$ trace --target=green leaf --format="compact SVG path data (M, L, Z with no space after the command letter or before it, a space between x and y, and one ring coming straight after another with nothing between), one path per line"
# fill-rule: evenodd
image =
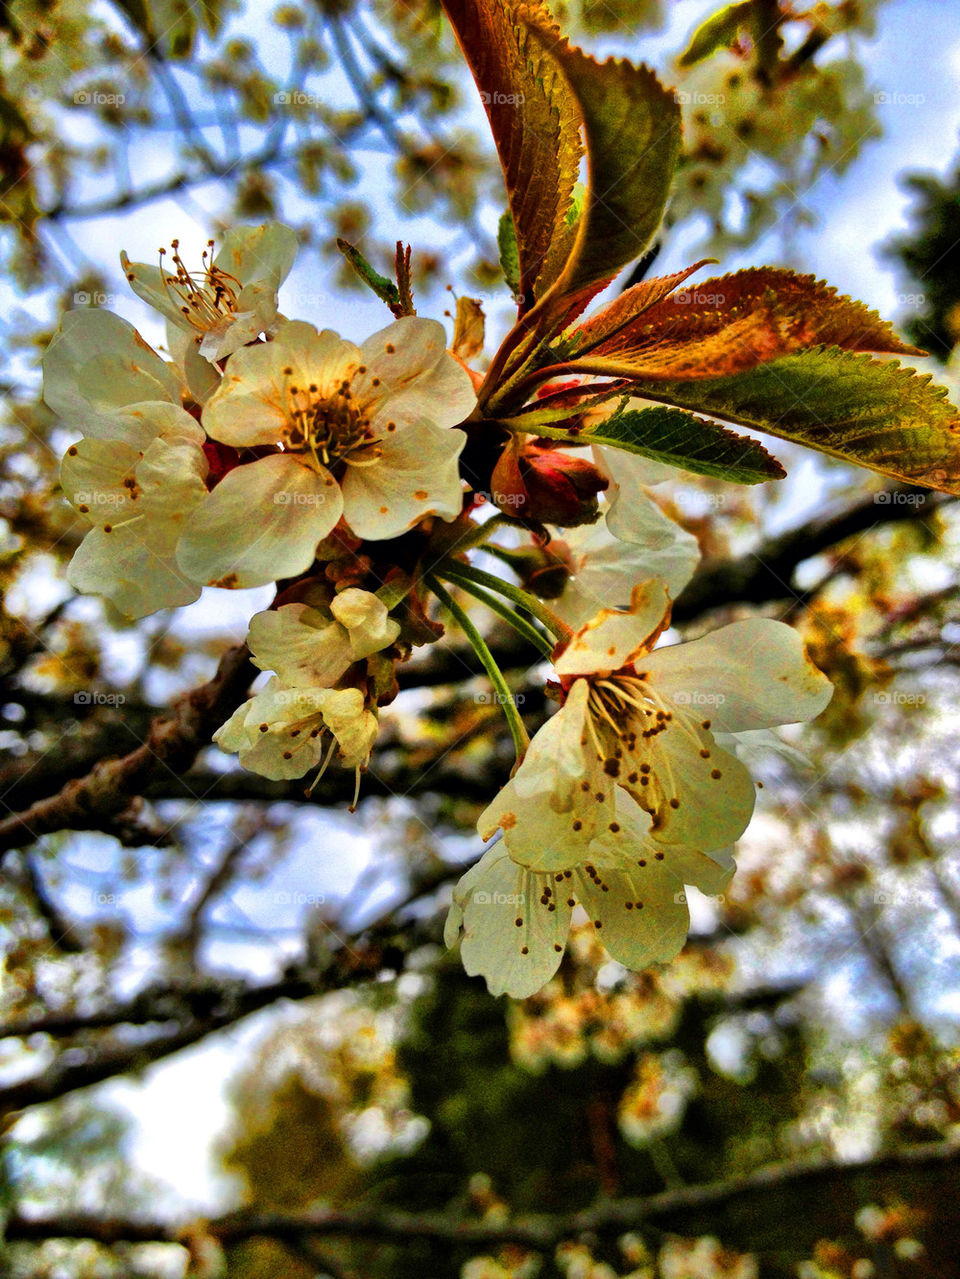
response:
M538 433L549 438L618 448L702 475L739 483L750 484L783 478L786 473L782 466L758 441L734 433L714 422L699 418L675 408L657 406L649 408L618 413L585 429L565 429L540 425L537 429Z
M570 256L552 290L552 312L568 318L620 272L622 268L646 251L660 224L681 145L680 109L673 95L664 88L650 69L613 58L602 64L561 40L551 49L579 102L587 145L588 180L584 206Z
M551 51L560 35L540 3L518 4L513 0L441 0L484 102L504 176L518 250L518 294L521 313L529 308L559 275L572 242L572 231L565 225L582 152L578 106Z
M719 50L734 45L741 27L749 26L752 20L753 0L727 5L700 25L695 31L686 49L678 60L679 67L688 67L703 61Z
M513 295L518 295L520 291L520 270L517 241L512 215L508 209L501 217L498 226L498 242L500 265L507 285Z
M400 294L396 285L386 277L382 276L370 265L357 248L342 238L337 238L337 247L347 260L364 283L383 301L390 307L400 306Z
M882 362L860 354L827 347L808 350L766 363L741 374L722 378L642 384L637 393L733 423L749 426L906 482L960 495L960 412L946 399L946 389L933 385L929 375L920 375L894 361Z

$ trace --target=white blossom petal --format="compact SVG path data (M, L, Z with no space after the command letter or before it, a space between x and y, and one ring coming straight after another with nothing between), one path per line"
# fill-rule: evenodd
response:
M349 634L345 628L316 609L301 603L295 603L255 614L250 621L247 640L254 663L261 669L275 671L286 687L332 687L353 662Z
M566 677L616 671L629 664L639 652L651 646L669 619L669 600L664 585L657 581L646 581L634 587L629 613L604 609L579 629L555 662L557 674Z
M307 467L297 456L280 453L235 468L227 473L214 489L186 531L179 548L180 565L188 576L203 583L236 587L260 586L305 571L314 560L317 543L329 534L338 521L342 510L341 492L328 472Z
M175 280L177 267L131 262L124 251L121 255L121 266L134 292L175 326L192 335L200 333L199 355L209 361L221 361L271 328L277 316L277 289L292 267L297 247L297 234L289 227L275 223L258 226L237 227L228 232L208 274L205 266L193 277L192 291L203 296L203 303L192 307L180 294Z
M652 838L667 844L681 844L707 851L726 847L739 838L749 823L755 803L755 790L749 772L734 755L720 747L702 723L681 712L673 711L670 718L656 723L655 735L645 740L641 734L633 748L627 751L618 783L653 816Z
M320 764L327 746L321 735L324 725L322 710L325 690L287 689L275 677L259 692L242 704L224 725L213 734L213 739L222 750L238 755L241 766L272 780L290 780L301 777Z
M554 894L558 886L555 875L530 872L512 861L501 843L489 851L457 884L444 932L446 944L451 947L461 937L461 957L467 974L484 976L491 995L507 994L518 999L534 994L554 975L562 957L569 929L571 911L564 898Z
M372 412L385 406L391 415L408 418L422 418L440 427L455 426L466 419L476 407L476 396L469 375L446 349L446 333L440 322L416 317L403 317L367 339L360 348L365 373L356 375L353 386L357 398Z
M198 341L195 335L183 331L168 320L166 326L166 344L172 358L181 374L190 393L199 405L203 405L219 387L221 379L220 370L200 354Z
M591 838L615 819L613 780L604 774L594 752L584 748L589 687L585 680L575 681L563 706L536 733L519 768L480 817L477 828L481 838L488 839L499 827L504 833L504 846L515 861L537 871L561 870L588 858Z
M430 513L447 520L455 519L463 507L463 489L459 475L458 460L467 436L460 430L439 427L425 419L383 436L381 457L375 464L348 467L342 482L345 520L356 536L364 539L379 540L398 536Z
M687 643L661 648L644 659L649 681L658 694L680 705L703 708L714 729L726 732L759 729L811 719L824 709L834 692L831 683L810 661L799 633L790 626L764 617L736 622Z
M664 582L672 598L676 598L690 579L700 557L697 540L659 510L653 502L640 493L632 506L626 541L612 534L606 521L564 531L561 535L572 553L572 574L561 596L553 605L554 609L570 626L579 627L602 609L624 609L629 605L632 589L637 582L655 578Z
M392 644L400 632L400 624L389 617L386 605L373 593L356 588L350 587L337 594L331 602L330 609L334 617L348 631L350 652L353 660L360 660L382 650Z
M166 363L138 334L132 325L110 312L93 307L65 313L59 330L45 352L42 363L44 400L65 424L91 438L123 439L117 420L118 412L133 403L163 401L180 405L180 379L174 366ZM141 436L128 441L140 445L150 442Z
M73 503L95 525L80 544L68 570L68 579L79 592L105 595L126 616L138 618L164 608L190 603L200 595L200 586L181 570L175 555L184 528L207 499L205 480L207 463L199 442L202 435L190 417L178 410L182 419L166 435L153 440L144 453L121 441L82 440L69 451L62 468L63 487Z

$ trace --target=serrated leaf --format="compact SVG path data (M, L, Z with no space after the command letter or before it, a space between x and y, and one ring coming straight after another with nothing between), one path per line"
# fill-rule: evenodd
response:
M752 23L753 0L744 0L744 2L727 5L702 23L694 32L687 47L678 60L679 67L688 67L703 61L719 50L733 45L741 28Z
M881 362L864 355L832 348L817 348L778 359L732 377L645 384L637 392L676 406L711 415L732 423L749 426L906 482L960 495L960 412L946 399L946 390L931 383L931 379L893 361Z
M400 305L400 292L393 282L376 271L357 248L342 238L338 238L336 242L338 248L362 281L383 301L391 307Z
M588 179L584 207L569 258L551 292L554 312L567 320L627 265L646 250L661 222L681 144L680 109L674 97L662 86L650 68L612 59L602 64L565 41L557 41L552 50L579 103L587 143Z
M656 406L617 414L584 429L563 430L559 428L539 427L539 433L551 438L623 449L669 465L714 478L748 484L783 478L786 473L780 463L756 440L736 434L715 422L699 418L672 407Z
M521 313L528 310L558 275L573 239L566 218L582 152L578 106L549 48L559 35L545 9L538 3L518 5L507 0L441 0L485 105L506 184L518 250L518 294Z
M642 280L635 285L625 290L599 311L582 322L568 337L577 338L576 349L582 352L593 348L617 334L637 320L646 311L671 293L692 274L716 259L704 259L687 268L667 276Z
M517 240L512 215L508 209L501 217L498 226L498 244L500 265L507 285L513 295L518 295L520 288L520 271Z
M864 304L838 294L836 290L815 278L775 268L756 268L704 281L689 290L678 290L656 302L628 324L593 346L589 368L596 373L656 379L698 378L739 373L764 362L815 346L836 346L847 350L916 355L924 353L902 342L889 324Z

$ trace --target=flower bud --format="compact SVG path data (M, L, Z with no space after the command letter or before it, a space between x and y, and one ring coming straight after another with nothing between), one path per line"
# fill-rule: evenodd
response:
M491 481L491 496L498 508L513 516L569 527L596 522L599 513L596 495L608 487L609 481L591 461L541 444L529 443L522 447L515 440L507 444L494 470Z

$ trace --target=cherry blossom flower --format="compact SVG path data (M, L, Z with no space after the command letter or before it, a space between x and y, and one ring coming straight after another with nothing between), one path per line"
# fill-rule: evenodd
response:
M192 417L173 404L156 403L134 406L126 411L130 428L125 439L84 438L69 448L61 466L62 490L78 512L93 525L72 559L66 576L76 590L106 596L120 612L131 618L139 618L161 609L189 603L199 597L201 586L186 576L177 563L176 548L184 527L207 497L205 478L209 467L202 448L204 433Z
M366 707L363 693L358 688L287 688L274 676L265 688L241 705L226 723L215 732L212 738L224 751L237 754L243 767L274 780L299 778L319 765L323 770L336 752L341 765L357 770L358 785L360 772L366 765L378 731L378 721L375 712Z
M264 689L245 702L213 737L223 750L237 753L242 765L271 779L296 779L319 765L323 771L335 753L342 764L359 772L366 766L377 733L378 719L360 686L336 687L354 665L388 648L399 635L400 625L388 616L386 607L374 593L347 587L321 608L297 602L254 615L249 626L248 643L255 666L276 672Z
M260 612L251 619L247 641L254 664L264 670L273 670L286 687L327 688L335 685L352 664L387 648L400 632L399 623L388 617L387 608L374 593L355 588L348 588L333 597L326 611L300 603L284 605L277 609Z
M809 719L823 710L833 692L829 681L807 660L801 637L788 625L761 618L739 621L693 641L654 649L669 620L669 600L664 584L655 581L635 587L629 612L604 610L576 632L554 663L564 691L564 704L536 735L519 770L480 817L478 831L485 840L500 827L509 856L530 869L548 872L601 859L593 843L622 822L634 803L651 815L651 838L662 845L680 845L710 851L730 846L749 824L756 795L745 765L717 742L712 730L731 733Z
M457 884L445 927L445 943L451 947L460 939L462 961L469 976L484 975L491 994L525 998L539 990L555 973L563 955L575 906L583 906L608 954L633 971L673 959L686 940L690 921L684 885L693 885L710 894L722 893L735 869L729 854L707 855L690 848L664 848L649 839L650 818L632 801L617 832L607 831L595 845L598 862L574 862L549 872L531 870L513 860L504 841L498 842Z
M398 536L429 514L453 520L463 505L457 460L467 437L453 428L473 411L476 399L468 373L446 352L444 329L435 321L406 316L377 333L359 346L302 322L283 323L273 341L242 349L230 357L222 384L204 407L203 424L209 436L238 449L277 449L233 469L219 483L180 545L181 564L188 574L211 584L247 587L302 573L311 565L317 545L343 517L353 534L366 540Z
M124 251L120 262L134 293L167 318L169 324L187 334L200 357L211 362L221 360L270 331L277 320L278 290L293 265L298 245L297 232L281 223L231 228L215 256L212 239L202 255L200 270L191 271L182 260L177 239L172 242L172 268L165 265L166 250L160 249L160 266L131 262Z

